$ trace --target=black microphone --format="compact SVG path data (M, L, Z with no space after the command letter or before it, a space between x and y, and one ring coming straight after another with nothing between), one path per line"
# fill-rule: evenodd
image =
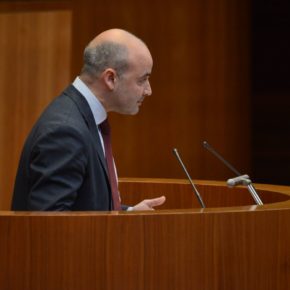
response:
M205 148L215 156L223 163L232 171L237 175L239 175L237 176L243 175L238 171L227 161L212 147L205 141L203 141L203 144L204 148Z
M174 148L173 151L174 154L181 165L188 179L191 184L197 198L202 208L205 208L205 205L201 197L199 192L198 191L191 178L183 162L182 161L176 148Z
M226 160L212 147L205 141L203 141L203 147L205 148L215 156L223 163L232 171L238 176L234 178L228 180L227 183L228 186L231 187L242 184L242 185L246 185L250 193L255 201L257 205L263 205L263 203L259 196L250 179L248 175L243 175L237 170Z

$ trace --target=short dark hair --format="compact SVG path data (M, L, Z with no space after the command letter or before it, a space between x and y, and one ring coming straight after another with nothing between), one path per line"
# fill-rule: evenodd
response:
M107 68L111 68L115 69L118 75L121 76L128 68L128 50L126 46L118 43L108 41L100 44L94 47L87 46L84 51L84 58L83 56L84 64L82 69L82 73L87 73L94 76L97 76Z

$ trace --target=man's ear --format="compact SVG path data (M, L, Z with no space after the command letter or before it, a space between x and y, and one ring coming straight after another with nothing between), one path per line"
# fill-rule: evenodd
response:
M115 85L117 74L115 70L111 68L107 68L102 74L102 77L105 85L106 85L109 90L114 90L115 86Z

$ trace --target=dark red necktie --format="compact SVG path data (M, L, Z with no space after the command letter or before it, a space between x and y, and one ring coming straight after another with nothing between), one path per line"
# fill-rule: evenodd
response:
M111 187L113 204L113 209L116 210L121 210L120 195L119 196L118 184L115 170L112 152L110 126L107 118L106 120L99 125L100 131L101 131L104 143L105 151L105 157L106 159L109 176L110 183Z

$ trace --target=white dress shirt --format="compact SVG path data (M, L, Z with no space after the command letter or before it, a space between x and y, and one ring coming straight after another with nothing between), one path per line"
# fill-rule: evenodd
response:
M104 108L103 106L97 98L82 80L78 77L77 76L72 85L85 97L93 114L94 119L97 127L103 150L105 156L105 152L103 138L98 126L106 119L107 119L107 113Z

